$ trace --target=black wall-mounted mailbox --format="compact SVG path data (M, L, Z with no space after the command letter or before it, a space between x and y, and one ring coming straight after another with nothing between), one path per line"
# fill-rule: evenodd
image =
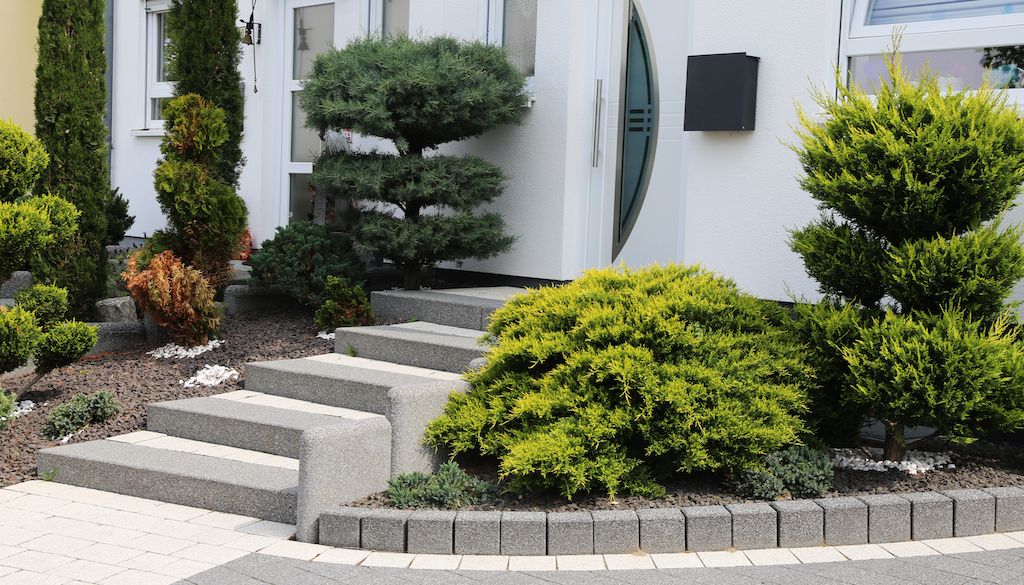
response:
M754 131L757 78L759 58L742 53L726 53L728 54L694 55L688 57L684 121L684 131Z

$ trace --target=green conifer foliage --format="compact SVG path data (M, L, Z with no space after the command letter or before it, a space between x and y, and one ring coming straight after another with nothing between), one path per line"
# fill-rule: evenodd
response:
M1024 123L1002 93L986 86L976 91L949 92L933 72L925 71L913 82L904 69L898 50L887 56L889 82L881 84L875 97L840 82L837 97L820 91L814 96L825 114L824 122L800 112L799 142L794 148L803 166L802 188L820 203L822 218L793 232L791 244L827 298L818 308L800 310L796 331L807 343L812 361L820 367L813 408L825 433L854 433L859 422L869 417L877 418L887 427L886 459L901 459L905 453L904 426L928 424L952 439L970 440L988 430L1020 425L1024 396L1014 331L1002 321L1007 297L1024 274L1024 252L1019 228L1001 226L999 219L1014 203L1024 181Z
M213 167L216 178L230 186L237 186L239 175L244 162L241 147L244 117L244 98L238 66L241 55L240 37L237 26L238 18L238 4L236 0L173 0L167 21L168 36L171 40L170 55L170 76L175 82L175 96L198 94L225 112L228 138L217 150L217 159Z
M419 288L421 268L442 261L490 257L509 249L515 238L505 233L502 217L495 213L475 214L475 208L500 196L504 177L499 168L479 158L424 154L440 145L480 135L491 128L520 119L525 98L524 79L500 47L442 37L416 41L403 36L395 38L372 38L351 42L344 50L327 52L317 59L300 101L310 126L322 132L344 128L393 141L399 156L377 153L328 153L317 161L312 179L317 188L357 199L365 204L355 226L357 242L365 250L392 261L405 272L405 288Z
M104 0L44 0L38 31L39 58L36 73L35 103L36 135L50 156L50 164L41 176L39 192L57 194L71 202L81 213L77 239L48 261L32 266L38 280L55 282L69 289L74 313L83 314L91 309L92 302L102 294L105 285L107 224L106 211L111 192L107 154L107 129L104 122L106 102L104 40L105 35Z

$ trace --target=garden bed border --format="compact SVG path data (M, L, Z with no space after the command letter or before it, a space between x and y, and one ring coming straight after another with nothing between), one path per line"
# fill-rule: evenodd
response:
M515 555L556 555L633 553L641 550L650 553L694 552L883 543L970 536L1024 530L1024 487L1006 487L954 490L672 508L559 512L414 510L342 506L319 517L319 544L338 547L419 554Z

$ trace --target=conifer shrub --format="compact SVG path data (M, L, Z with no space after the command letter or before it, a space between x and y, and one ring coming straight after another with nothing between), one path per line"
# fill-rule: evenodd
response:
M94 301L101 296L105 285L107 225L106 211L110 192L107 142L105 68L105 0L43 0L38 30L38 64L36 70L35 105L36 135L50 156L50 163L42 175L39 185L40 192L56 194L70 201L82 214L73 244L59 248L60 257L32 267L38 281L52 282L69 290L73 312L82 316L92 310Z
M107 218L107 236L106 241L107 245L118 245L124 238L127 232L132 227L136 217L129 214L129 202L120 192L116 187L111 193L106 212Z
M160 240L191 266L200 271L215 289L226 283L230 273L230 260L236 255L247 220L247 213L244 203L230 184L218 179L215 170L221 147L229 139L224 111L194 93L172 99L164 109L166 134L161 146L162 157L154 173L157 199L171 226L158 235Z
M839 83L838 95L818 91L814 97L826 115L823 122L800 111L799 143L793 147L804 169L800 185L819 203L821 219L793 232L791 244L826 298L818 307L799 309L794 331L806 344L820 381L811 389L813 424L825 439L850 441L857 432L851 428L874 415L886 426L885 459L901 460L907 451L902 431L908 424L932 424L955 438L973 437L995 427L987 404L999 404L1001 428L1018 424L1017 401L1006 396L1012 391L995 377L980 375L963 389L957 383L979 364L975 351L1000 345L993 338L1010 340L1001 321L1007 296L1024 273L1024 255L1018 227L1002 228L998 218L1013 205L1024 179L1024 123L1002 93L985 86L976 91L948 92L933 72L925 70L913 81L904 69L898 49L887 58L889 81L883 82L872 98L856 87ZM924 353L964 361L926 369ZM1016 363L1001 349L1003 374L1013 379L1018 375L1005 369ZM892 379L898 366L906 373Z
M0 200L9 202L29 192L49 163L49 157L41 143L33 136L11 121L0 119Z
M374 320L372 308L368 298L360 285L353 285L342 279L334 276L328 276L323 305L318 308L314 316L314 322L321 330L332 331L340 327L348 327L374 324Z
M514 242L499 213L475 213L478 206L493 201L501 194L504 176L499 168L479 158L425 154L443 144L469 138L501 125L519 120L526 97L523 76L508 60L502 48L479 42L462 42L445 36L416 41L403 36L395 38L368 38L351 42L342 50L330 50L317 58L300 98L309 126L321 132L346 129L392 141L398 154L342 152L324 154L314 167L313 183L326 193L353 198L364 204L355 222L356 241L362 250L391 261L405 273L405 288L419 288L421 269L437 262L491 257L509 249Z
M12 371L26 364L30 358L42 333L32 312L17 306L12 308L0 307L0 374Z
M14 409L16 401L16 398L14 394L4 391L2 387L0 387L0 430L4 429L8 424L11 419Z
M169 250L154 255L146 266L140 266L138 253L129 258L128 267L122 276L133 299L158 325L167 328L175 341L190 346L206 344L220 326L220 315L214 304L214 290L199 271L185 264Z
M44 331L60 321L66 317L69 307L67 290L62 288L51 285L36 284L17 293L14 300L17 306L33 313L38 324Z
M734 487L742 496L766 500L773 500L788 496L796 498L814 498L823 496L831 488L834 477L834 467L827 454L820 450L805 445L797 445L766 455L760 467L740 471L734 482Z
M704 471L734 471L758 466L761 456L799 441L810 371L801 358L801 348L780 326L786 315L780 307L743 294L733 282L695 266L672 265L631 270L626 268L595 270L564 286L541 288L515 297L493 315L488 330L493 342L484 367L466 375L472 386L468 394L452 394L443 415L428 426L427 442L455 453L473 452L496 457L510 488L554 490L568 497L590 491L655 495L664 492L659 482L681 473Z
M91 395L77 394L71 400L60 405L51 410L42 430L43 434L49 438L55 440L73 434L89 425L105 421L115 415L118 411L118 407L115 397L108 391L99 391Z
M0 282L8 280L13 272L26 267L33 252L53 243L53 225L46 211L37 205L27 202L0 202Z
M72 364L87 354L95 345L98 339L98 327L72 320L54 324L43 330L33 354L36 375L40 377L53 370Z
M385 494L394 507L405 509L427 508L456 509L483 503L490 499L496 491L496 486L490 483L469 475L454 462L446 462L440 466L437 472L432 474L417 472L401 474L390 479Z
M333 232L329 226L307 222L296 222L276 229L274 238L263 242L260 252L251 258L250 263L254 277L263 284L277 286L299 302L310 307L320 306L324 302L329 277L335 276L353 283L363 282L364 267L362 262L353 250L351 239L343 234Z

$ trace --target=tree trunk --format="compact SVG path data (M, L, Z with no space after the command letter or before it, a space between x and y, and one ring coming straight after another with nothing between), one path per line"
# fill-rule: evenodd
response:
M19 401L23 395L27 394L35 384L42 378L44 374L36 372L35 376L27 385L22 388L18 390L14 391L15 401Z
M902 461L905 457L907 449L904 438L904 424L891 422L884 422L886 430L884 452L883 456L885 460L896 461Z

